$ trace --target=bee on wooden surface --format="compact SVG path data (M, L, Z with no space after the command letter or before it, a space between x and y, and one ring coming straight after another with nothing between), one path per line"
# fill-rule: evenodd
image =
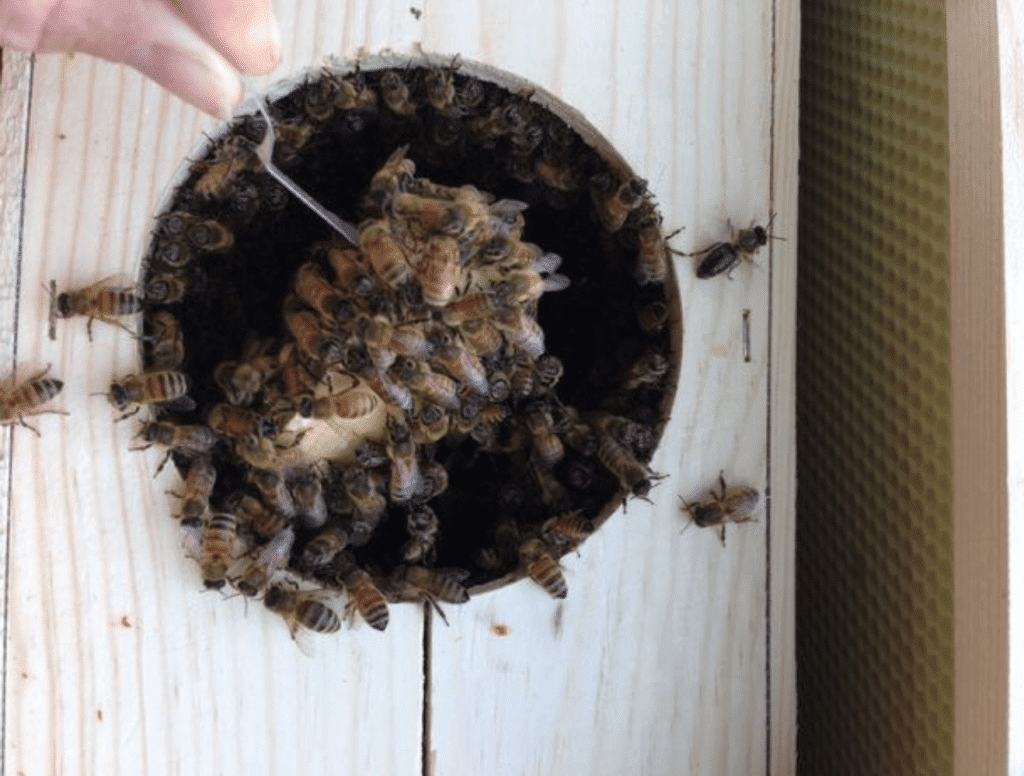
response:
M169 453L176 452L189 456L204 456L210 454L220 439L217 433L205 425L181 425L165 422L151 422L145 421L140 424L137 436L146 444L134 449L139 450L145 449L154 444L168 448Z
M201 546L198 562L204 585L208 589L219 589L224 586L229 566L233 563L237 539L237 522L232 514L216 513L211 516L202 531Z
M217 471L209 458L202 457L194 459L190 464L184 482L180 517L182 521L199 519L205 513L217 478Z
M307 262L299 267L294 274L293 285L294 291L300 299L321 314L325 321L342 323L350 317L353 311L351 304L347 302L340 290L325 280L319 272L318 265L314 262Z
M412 99L409 87L396 70L389 70L382 77L379 84L381 96L386 106L395 114L408 117L416 114L417 106Z
M52 280L50 285L49 338L55 340L56 318L67 318L78 315L87 317L87 333L91 342L91 329L93 321L98 319L119 327L134 335L132 329L114 318L120 316L132 315L142 310L142 301L137 294L134 286L120 287L106 286L106 279L81 289L56 294L56 281Z
M238 492L228 498L225 502L225 506L235 515L240 528L245 528L263 542L279 534L291 525L291 519L273 509L269 508L258 499L246 493Z
M13 378L9 387L0 388L0 425L17 423L28 428L39 436L39 431L24 421L26 417L44 414L68 414L65 410L36 408L52 399L61 391L63 384L61 380L47 376L51 366L47 367L18 385L14 383Z
M328 514L323 492L323 487L319 475L311 467L292 476L290 480L290 490L297 508L299 522L308 529L318 529L326 525Z
M619 479L620 486L638 497L645 498L652 487L652 479L661 478L651 473L647 466L637 461L629 447L617 438L623 419L606 413L597 414L590 422L597 436L598 442L596 455L601 464Z
M347 609L350 619L353 611L357 611L371 628L381 631L386 629L389 619L389 613L386 600L374 583L372 577L365 571L356 567L351 567L343 576L342 580L350 599Z
M461 584L471 573L464 569L430 569L420 566L398 567L387 581L382 591L390 602L430 603L447 626L448 623L446 616L440 606L439 601L456 604L466 603L469 599L468 591Z
M724 273L731 277L732 270L744 260L752 262L757 250L767 244L770 235L768 229L775 215L773 215L766 226L755 225L748 229L741 229L735 232L732 242L719 242L691 254L684 255L704 257L698 262L695 272L697 279L707 279Z
M231 584L245 596L254 597L264 590L276 573L286 567L295 538L294 530L289 526L270 539L259 551L255 558L243 567L240 576L231 579Z
M253 145L240 135L232 134L219 143L212 153L211 159L194 162L191 166L191 170L200 174L192 188L198 194L209 197L222 198L229 192L238 175L246 171L259 169L260 163L254 152Z
M300 627L304 628L316 633L327 634L337 632L341 626L341 621L337 614L320 600L325 596L323 592L299 590L280 584L273 584L268 587L263 599L264 605L270 610L282 616L285 620L292 634L293 638Z
M524 541L519 548L519 556L528 576L554 598L561 599L567 597L567 584L559 564L551 555L541 540L535 538Z
M669 360L661 354L655 351L649 351L639 358L629 370L622 385L623 390L628 391L634 390L642 385L658 384L664 377L670 365Z
M406 528L410 538L403 548L402 554L405 561L415 563L425 562L432 563L436 553L435 546L440 530L440 522L435 512L425 504L415 504L408 508L406 518Z
M143 404L160 403L172 403L175 408L190 410L195 407L195 403L187 397L189 386L189 378L182 372L165 370L126 376L120 380L112 382L107 397L112 406L121 413L120 420L135 414Z
M247 406L252 404L266 383L280 371L279 357L265 354L247 362L223 361L214 369L213 378L231 404L237 406Z
M263 502L289 520L296 518L298 510L294 500L289 490L284 476L279 471L252 469L247 472L248 480L254 485L259 492Z
M389 417L388 424L389 440L387 444L387 451L391 464L389 480L389 490L392 500L399 503L409 501L415 494L419 486L420 477L415 445L408 426Z
M549 518L541 527L541 535L544 541L553 547L572 549L596 530L593 521L576 512L569 512Z
M146 282L144 290L144 297L147 302L154 304L168 304L183 301L188 289L188 281L186 276L175 272L158 272L150 275Z
M316 314L310 311L298 309L285 309L284 314L285 323L295 340L296 345L308 357L316 361L321 361L328 365L340 363L344 359L345 351L342 341L337 337L324 331L320 326L319 320Z
M349 540L348 533L339 526L331 526L322 531L306 544L299 559L297 567L307 573L311 573L329 566L336 557L348 546Z
M564 447L560 438L554 431L553 427L554 423L550 412L542 406L527 410L525 419L527 427L533 438L534 450L539 459L545 466L552 467L561 461L565 454Z
M620 230L630 213L640 205L647 190L646 180L635 177L616 186L612 181L610 188L615 190L606 191L600 182L592 183L591 191L593 200L602 224L608 232L614 233Z
M644 333L651 335L658 333L664 328L668 321L670 313L669 307L666 303L659 301L655 301L642 305L637 308L637 321L639 326Z
M185 353L183 335L180 322L176 316L165 310L157 310L147 314L144 320L144 325L149 333L144 336L144 341L148 347L151 368L162 370L178 370L184 361Z
M717 494L713 490L708 493L709 499L701 502L688 503L680 497L681 508L690 513L690 521L700 527L720 526L721 530L720 536L723 547L725 543L725 531L727 523L739 523L755 521L754 515L760 503L760 495L757 490L749 487L740 487L727 494L724 474L720 474L719 481L722 493Z

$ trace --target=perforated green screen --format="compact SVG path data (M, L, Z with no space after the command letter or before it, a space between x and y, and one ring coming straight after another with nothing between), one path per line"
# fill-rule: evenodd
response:
M947 87L944 3L936 2L807 0L803 1L798 334L798 614L799 768L801 774L951 774L953 752L953 643Z

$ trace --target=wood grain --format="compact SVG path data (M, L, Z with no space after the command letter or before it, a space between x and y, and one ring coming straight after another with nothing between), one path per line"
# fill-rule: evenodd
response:
M28 110L27 156L6 145L0 160L26 181L17 322L0 297L0 343L17 341L18 364L27 369L50 362L68 385L56 403L72 414L38 418L41 438L17 428L7 465L11 467L4 772L89 774L416 773L792 773L795 760L795 704L792 659L792 383L795 241L775 242L730 279L696 282L689 259L677 260L684 311L683 377L669 430L653 466L670 476L652 492L653 503L634 502L565 562L571 596L560 605L526 582L448 609L450 628L433 619L425 664L422 614L417 607L396 607L384 636L364 627L316 642L314 657L304 657L264 607L203 592L169 519L175 477L168 472L153 482L157 452L130 453L131 425L114 423L100 391L136 364L135 344L115 328L96 324L91 344L80 321L60 321L55 344L45 338L46 281L72 286L121 272L133 278L153 215L178 165L215 124L129 70L81 56L39 56L30 77L25 56L4 55L3 116ZM649 2L639 5L427 1L418 20L407 3L329 3L308 1L277 4L285 53L278 77L338 54L422 49L482 61L529 78L583 112L651 184L670 229L686 226L673 243L682 251L701 246L780 209L774 230L795 238L796 3ZM772 502L756 523L730 528L724 549L713 531L683 530L676 496L692 499L712 486L721 469L732 483L772 488ZM18 253L4 236L0 289L13 288ZM742 361L742 312L751 309L752 361ZM0 215L21 197L6 182ZM8 62L19 63L24 75L14 82ZM431 751L421 762L423 735Z

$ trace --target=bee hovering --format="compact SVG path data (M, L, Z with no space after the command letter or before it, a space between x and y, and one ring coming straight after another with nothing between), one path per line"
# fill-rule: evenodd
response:
M92 339L91 327L94 320L98 319L119 327L135 336L136 332L115 318L139 313L142 308L142 301L134 286L115 287L107 285L111 278L107 278L83 288L58 294L56 290L56 280L51 280L49 291L50 296L49 325L48 333L51 340L56 340L56 319L77 316L87 316L87 336Z

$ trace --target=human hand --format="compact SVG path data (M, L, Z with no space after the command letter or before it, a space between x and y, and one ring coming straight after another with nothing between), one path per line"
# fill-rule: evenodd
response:
M277 66L280 49L280 32L269 0L0 0L0 45L36 52L79 51L131 66L190 103L218 117L226 105L237 106L243 93L236 71L249 74L266 74Z

